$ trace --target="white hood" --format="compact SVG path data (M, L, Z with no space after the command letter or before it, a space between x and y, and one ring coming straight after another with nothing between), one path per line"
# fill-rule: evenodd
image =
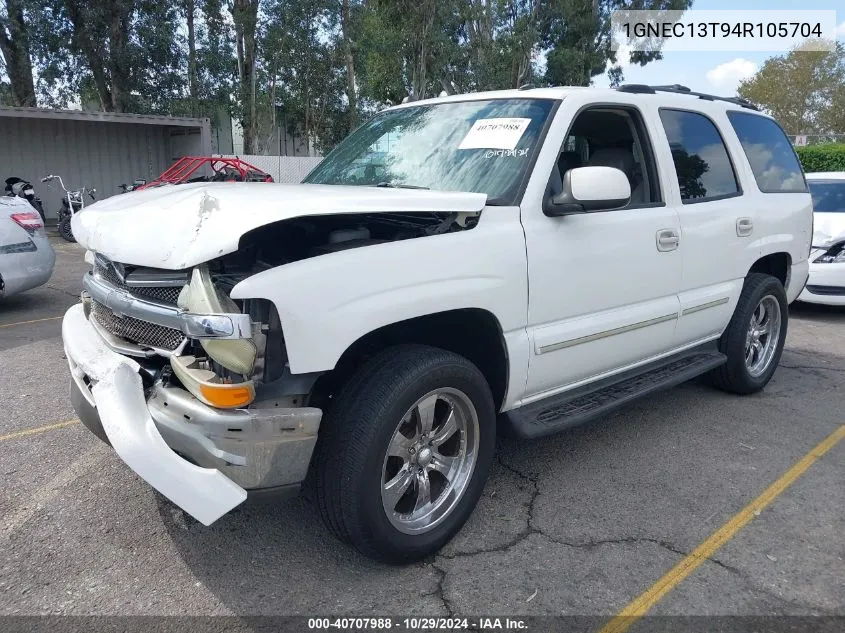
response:
M845 212L814 212L814 231L812 245L818 247L827 247L839 242L845 240Z
M114 196L91 205L73 217L72 231L80 244L119 262L164 269L184 269L235 251L242 235L255 228L282 220L305 216L393 212L479 212L486 203L486 194L354 186L254 183L196 183L181 185L167 185Z

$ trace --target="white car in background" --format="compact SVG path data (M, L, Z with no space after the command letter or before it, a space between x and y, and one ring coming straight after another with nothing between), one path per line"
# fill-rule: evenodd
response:
M7 297L42 285L48 281L52 273L55 260L55 254L49 242L40 215L30 204L20 197L0 196L0 298Z
M813 201L814 217L813 248L810 255L809 277L806 287L798 297L798 301L840 306L845 306L845 172L819 172L805 174Z

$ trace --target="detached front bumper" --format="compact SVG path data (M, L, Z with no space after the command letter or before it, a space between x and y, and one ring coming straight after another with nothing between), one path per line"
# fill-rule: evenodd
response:
M315 408L256 408L224 411L207 406L182 389L156 384L145 389L137 361L112 350L85 317L83 305L75 305L67 311L63 321L63 339L72 377L71 397L74 408L84 424L102 439L108 442L128 466L162 494L204 524L210 524L246 499L246 489L281 487L299 483L304 479L315 443L322 412Z

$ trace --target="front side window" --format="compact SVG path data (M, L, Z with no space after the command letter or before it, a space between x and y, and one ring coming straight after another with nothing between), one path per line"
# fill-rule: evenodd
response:
M420 105L390 110L378 115L359 128L336 147L305 179L305 183L337 185L389 186L486 193L489 204L515 204L527 171L540 147L545 124L555 104L553 100L521 98Z
M576 116L561 149L556 166L553 170L549 183L549 193L553 195L561 191L564 176L570 169L588 166L609 166L621 170L628 178L631 189L631 198L626 208L634 208L644 205L662 202L652 151L640 114L634 109L601 106L584 110Z
M760 192L767 193L807 192L807 188L799 161L791 144L779 125L772 120L762 116L735 111L729 111L728 117L738 137L748 159Z
M814 212L829 213L841 213L845 214L845 180L838 181L834 180L822 181L814 181L812 180L808 182L810 192L812 196L813 206Z
M718 130L712 121L702 114L679 110L661 109L660 116L668 139L683 203L701 202L739 194L739 188L733 167L726 147Z

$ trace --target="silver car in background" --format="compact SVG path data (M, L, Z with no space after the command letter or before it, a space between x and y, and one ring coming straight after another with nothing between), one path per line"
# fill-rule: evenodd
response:
M49 242L39 213L23 199L18 197L0 196L0 299L40 286L47 282L52 273L55 260L55 253Z

